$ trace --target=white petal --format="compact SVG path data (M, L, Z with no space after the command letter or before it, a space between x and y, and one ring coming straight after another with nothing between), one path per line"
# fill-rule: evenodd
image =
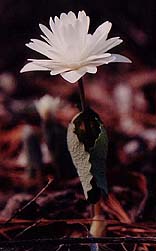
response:
M66 43L67 49L68 47L70 48L71 44L74 49L75 45L74 47L75 44L74 43L76 42L77 34L77 30L75 30L72 24L67 25L69 26L65 26L63 30L62 29L64 39Z
M20 73L31 71L45 71L50 70L48 68L38 65L34 64L36 63L31 62L27 64L21 69Z
M103 54L90 56L84 60L84 63L97 61L97 60L110 57L112 55L109 53L105 53Z
M51 43L49 39L43 35L40 35L47 43L51 45Z
M110 30L112 26L113 25L109 22L107 21L105 22L97 28L93 35L88 34L87 39L87 43L88 51L86 55L95 54L99 53L99 49L102 54L102 52L101 48L103 48L105 44L105 42L107 46L106 39Z
M106 41L104 47L103 49L102 47L103 52L105 52L109 50L123 42L123 40L118 37L113 37L115 38L111 38L107 40Z
M53 17L50 17L49 24L52 31L54 31L55 27L55 24L52 18Z
M26 44L26 46L33 50L38 52L44 55L49 58L52 58L51 52L50 54L49 51L46 49L48 48L45 48L37 44L33 43L29 42L31 43Z
M79 11L78 16L78 20L82 23L82 27L85 33L87 33L89 28L90 20L90 18L86 15L85 11Z
M80 61L81 56L84 45L84 35L82 31L80 21L78 20L74 23L74 27L72 24L70 24L62 29L62 34L64 39L64 43L62 43L62 45L64 48L64 52L63 56L65 61L67 60L70 62L76 61Z
M55 19L56 23L53 22L52 18L50 18L50 26L53 31L53 41L52 39L51 44L52 44L54 48L55 47L58 52L64 52L64 38L63 33L64 29L67 25L64 24L66 23L61 21L63 20L59 20L58 17L55 17Z
M59 66L61 67L55 67L55 65L53 69L51 69L50 75L56 75L61 73L66 72L70 70L70 68L67 68L66 66L66 68L62 66L63 67Z
M55 47L51 46L45 42L42 41L37 39L31 39L32 42L31 42L25 45L30 48L31 48L31 49L36 51L42 54L51 59L58 59L59 55L59 52Z
M77 35L79 38L79 47L82 53L83 50L84 52L84 48L86 47L86 41L89 27L90 21L90 19L87 15L86 17L86 13L84 11L80 11L78 14L77 27L74 28L77 30Z
M94 33L93 36L96 36L96 38L100 38L101 36L105 38L105 40L108 34L111 29L112 25L112 23L108 21L107 21L105 22L98 27Z
M121 62L128 63L132 63L132 61L128 58L124 56L117 54L113 54L111 55L115 57L115 58L113 62Z
M33 42L33 44L38 45L43 48L46 48L47 50L51 50L52 47L50 47L52 46L43 41L38 39L31 39L31 42Z
M96 54L100 54L104 53L108 51L114 47L118 45L124 41L122 40L118 37L113 37L115 38L111 38L105 41L101 40L96 46L96 47L93 52Z
M60 22L59 18L56 16L54 18L55 25L58 25Z
M112 56L112 55L108 57L104 57L96 60L96 59L92 61L88 62L88 65L96 66L100 66L101 65L110 63L114 61L115 60L115 56Z
M39 26L42 31L50 41L53 39L53 34L45 25L39 24Z
M84 16L86 16L86 14L84 10L83 11L79 11L78 14L78 19L81 19L79 20L83 19Z
M36 59L28 59L28 61L32 61L34 64L48 68L50 70L52 70L58 68L64 68L68 70L70 69L68 66L68 68L64 66L63 67L61 62L57 62L53 60Z
M83 67L77 70L70 71L62 73L61 74L62 77L66 80L71 83L75 83L76 82L87 72L87 68L85 67Z
M71 24L75 22L76 21L76 17L74 13L71 11L67 14L68 18L68 22Z
M48 69L52 69L53 65L53 60L48 60L40 59L42 60L38 59L28 59L28 61L31 61L36 65L47 68Z
M128 58L118 54L110 54L112 55L108 57L104 57L96 60L96 59L94 60L89 62L88 64L91 66L100 66L104 64L107 64L117 62L122 62L129 63L131 62Z
M65 21L67 17L67 14L63 13L61 13L60 18L61 21Z
M90 73L95 74L97 71L97 67L95 66L87 66L86 68L88 73Z

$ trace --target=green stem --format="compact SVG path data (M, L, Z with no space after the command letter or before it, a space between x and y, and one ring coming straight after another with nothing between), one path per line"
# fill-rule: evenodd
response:
M84 112L86 108L85 92L84 90L83 81L81 77L78 81L78 82L80 93L81 106L82 112Z

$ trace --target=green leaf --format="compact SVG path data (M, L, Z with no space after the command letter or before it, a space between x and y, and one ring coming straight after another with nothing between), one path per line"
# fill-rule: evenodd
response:
M76 115L73 119L68 128L67 138L68 148L70 152L73 162L76 168L81 181L85 196L91 203L97 202L101 194L105 196L108 192L106 176L106 161L108 145L108 141L106 131L98 115L91 109L87 109L87 110Z
M89 160L91 164L91 172L96 181L97 187L100 188L103 195L107 195L108 193L107 183L106 174L106 162L108 145L108 141L106 131L101 123L100 124L100 133L97 139L96 139L94 147L90 150L90 160Z

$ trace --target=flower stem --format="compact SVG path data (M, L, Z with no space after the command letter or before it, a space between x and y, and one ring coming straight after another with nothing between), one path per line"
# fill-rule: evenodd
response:
M84 123L86 139L88 146L90 145L90 142L92 138L92 131L90 125L90 123L88 117L87 106L85 97L85 93L83 84L83 80L81 77L78 81L79 88L80 92L81 108L83 115Z
M84 112L86 108L85 91L84 93L84 90L83 81L81 77L78 81L78 82L80 93L81 106L82 112Z

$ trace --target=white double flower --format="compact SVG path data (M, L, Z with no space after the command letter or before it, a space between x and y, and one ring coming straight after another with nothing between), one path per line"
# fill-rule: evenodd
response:
M40 36L46 41L42 41L37 39L31 39L31 42L25 45L30 48L42 54L48 58L44 60L33 59L29 59L30 62L22 68L21 72L32 71L50 71L50 75L55 75L59 74L66 80L71 83L77 82L86 72L91 73L97 73L97 66L114 62L124 62L129 63L131 62L128 58L118 54L113 54L106 52L123 42L119 37L115 37L107 39L110 30L113 25L107 21L100 25L93 34L88 34L90 19L84 11L79 11L77 18L74 13L70 11L68 14L62 13L59 18L55 16L54 21L50 17L50 30L45 26L41 24L39 25L44 35Z

